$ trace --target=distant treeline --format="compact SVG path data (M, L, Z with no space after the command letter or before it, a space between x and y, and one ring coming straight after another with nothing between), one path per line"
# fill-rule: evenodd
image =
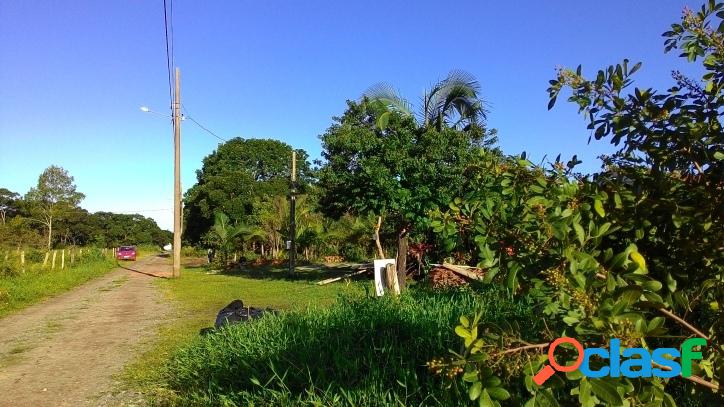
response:
M85 196L77 191L72 178L65 169L55 166L50 166L40 175L37 186L33 188L24 196L0 186L0 247L33 247L50 249L76 245L81 246L93 245L104 247L113 247L121 245L132 245L150 244L161 246L171 242L171 233L160 229L154 220L137 214L118 214L107 212L90 213L78 205Z

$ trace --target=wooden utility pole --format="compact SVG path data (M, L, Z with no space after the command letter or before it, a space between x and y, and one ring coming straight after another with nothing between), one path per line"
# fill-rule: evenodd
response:
M181 98L180 89L180 70L177 66L175 70L175 89L173 101L173 117L174 139L174 218L173 241L173 270L172 274L174 278L180 277L181 257L181 235L182 231L181 214L181 182L180 177L181 123L180 103Z
M289 264L289 273L291 274L295 272L296 250L296 224L295 220L296 202L296 152L292 151L292 158L291 180L290 187L290 231Z

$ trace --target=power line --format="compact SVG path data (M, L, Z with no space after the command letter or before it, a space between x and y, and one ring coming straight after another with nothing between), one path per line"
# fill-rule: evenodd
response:
M214 137L224 142L228 142L229 141L219 136L215 133L200 123L190 116L187 110L183 104L182 103L182 108L185 113L185 114L182 119L186 119L191 121L201 128L203 130Z
M170 49L169 44L170 44L169 37L169 30L168 13L167 4L166 0L163 1L164 9L164 18L165 38L167 67L168 77L168 81L170 101L171 105L173 105L174 97L173 93L172 68L172 62Z

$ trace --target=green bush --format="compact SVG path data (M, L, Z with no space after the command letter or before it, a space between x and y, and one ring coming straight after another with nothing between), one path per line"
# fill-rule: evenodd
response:
M467 397L454 382L443 381L428 371L426 364L432 357L458 345L449 333L461 313L480 311L488 321L522 330L531 336L540 330L528 297L523 297L514 302L499 290L491 287L478 294L468 291L437 293L413 290L398 298L340 298L335 306L325 310L313 309L270 315L251 323L230 326L200 338L174 356L167 367L166 374L169 386L181 404L218 405L230 402L240 405L275 405L317 402L326 405L420 405L458 405ZM451 385L454 391L445 391L445 385Z

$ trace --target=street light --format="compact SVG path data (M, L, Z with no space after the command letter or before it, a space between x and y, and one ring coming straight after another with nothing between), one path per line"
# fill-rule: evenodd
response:
M167 115L162 113L156 112L158 111L153 110L146 106L140 106L140 110L145 113L149 113L172 119L174 117L171 115ZM186 120L186 119L185 115L181 114L180 119L182 121Z

